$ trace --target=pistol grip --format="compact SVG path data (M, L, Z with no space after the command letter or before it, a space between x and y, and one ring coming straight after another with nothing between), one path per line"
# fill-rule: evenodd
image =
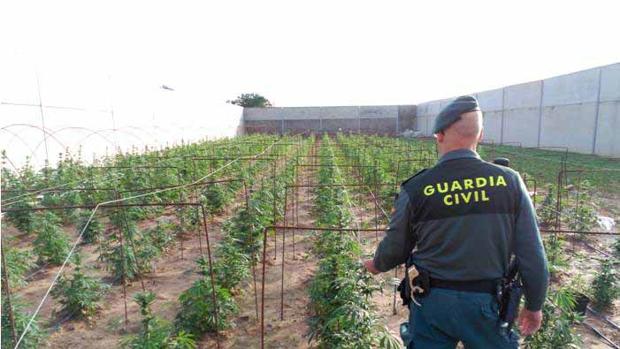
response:
M424 293L424 289L418 286L414 286L413 288L412 286L412 293Z

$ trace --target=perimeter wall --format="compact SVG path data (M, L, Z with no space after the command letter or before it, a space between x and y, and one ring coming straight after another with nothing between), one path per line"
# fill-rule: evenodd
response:
M620 157L620 63L610 65L531 82L515 85L493 90L474 93L480 103L484 116L484 137L487 142L520 145L527 147L559 148L568 147L569 151L615 157ZM431 136L433 123L437 113L452 99L446 99L417 104L417 128L424 136Z
M316 107L281 107L259 108L244 108L243 117L244 128L248 132L293 133L328 132L354 132L374 134L383 134L396 135L408 129L413 129L416 110L415 105L386 105L384 106L350 106Z

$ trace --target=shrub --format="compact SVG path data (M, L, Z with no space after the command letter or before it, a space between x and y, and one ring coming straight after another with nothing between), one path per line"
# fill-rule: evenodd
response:
M31 194L26 191L33 188L38 179L38 177L28 161L16 174L3 167L1 171L2 189L11 191L3 193L3 201L13 201L9 208L17 208L28 209L36 206L36 198ZM33 232L35 215L33 211L24 210L22 211L10 211L5 213L7 220L14 226L21 231L27 233ZM7 159L4 151L2 151L2 155L3 161Z
M198 336L206 332L213 332L223 330L231 327L230 317L239 311L229 290L218 286L215 287L215 291L217 303L217 323L215 318L216 310L212 295L213 287L209 278L206 276L194 282L195 283L189 289L185 291L179 296L179 300L181 307L176 319L176 329L185 331L193 335Z
M129 239L133 239L137 232L137 227L136 223L137 219L135 219L130 211L124 212L120 211L116 211L111 214L109 218L111 223L124 234L124 238ZM134 208L133 206L129 208Z
M62 306L61 312L72 317L82 317L90 321L100 308L100 302L109 286L102 284L97 280L84 274L81 270L79 258L76 262L76 267L71 278L65 278L63 275L58 281L58 285L52 291L52 296L57 299Z
M262 200L253 198L249 204L249 208L241 208L236 215L224 223L223 229L230 234L233 239L240 241L243 247L243 251L250 257L252 261L255 261L257 256L261 249L262 245L262 229L269 224L270 218L269 210L271 207L265 207L265 203L270 206L270 199ZM261 194L261 191L255 194Z
M196 348L196 344L192 336L184 331L180 331L176 336L172 333L172 327L165 321L156 316L152 313L151 306L155 299L155 294L151 292L138 293L134 297L134 301L139 305L142 318L142 327L138 335L128 336L121 340L121 348L144 349L189 349Z
M38 256L40 262L47 262L54 265L59 265L63 263L71 248L69 239L58 224L59 224L59 220L52 212L45 212L45 213L37 215L34 230L37 236L33 243L35 252Z
M150 229L146 230L143 234L143 239L146 239L140 245L151 245L157 249L160 252L166 251L174 242L176 232L173 224L169 222L159 221L156 226Z
M28 313L23 309L27 306L17 297L11 297L15 327L16 336L19 338L25 329L32 315ZM2 306L1 323L2 327L1 344L2 348L13 348L17 344L13 342L8 312L8 304L3 296L2 301ZM20 348L38 348L44 334L38 324L38 319L36 316L31 324L28 332L20 344Z
M232 289L239 285L241 281L245 279L249 276L250 264L250 260L248 256L244 251L240 241L234 239L228 235L227 235L217 248L216 253L216 261L214 264L214 270L216 277L216 283L226 289Z
M548 259L549 265L549 270L552 275L555 275L561 268L566 267L568 263L567 258L564 252L563 245L564 247L564 241L562 237L556 234L551 234L547 239L543 240L546 254Z
M106 270L111 271L113 277L115 281L121 281L123 278L127 281L135 279L139 274L140 272L136 258L133 252L133 249L128 246L126 241L121 248L121 244L116 244L115 246L106 248L102 254L102 258L106 265Z
M75 191L61 192L52 191L44 194L41 200L41 205L47 207L70 206L77 206L82 204L81 199L79 196L79 192ZM56 213L62 220L62 224L69 224L73 223L79 218L79 214L77 209L63 209L65 210L56 211Z
M35 266L34 259L31 252L26 250L20 250L16 248L7 247L4 251L6 263L6 267L9 275L9 284L11 288L24 286L28 283L24 279L26 273Z
M574 206L569 209L567 213L570 218L568 225L571 230L578 231L588 231L595 227L597 220L596 212L595 211L591 204L591 198L590 194L591 186L587 180L585 180L580 183L579 188L572 195L575 202Z
M34 227L35 214L31 211L10 211L6 213L7 220L19 230L26 233L29 233L33 231ZM19 202L10 206L12 208L29 209L35 206L33 202L28 200L28 198L21 198Z
M574 312L575 302L575 294L568 288L561 288L550 293L547 300L543 306L543 320L540 330L533 335L525 338L522 346L527 349L580 348L581 338L574 328L574 324L582 320L582 317Z
M350 234L332 231L325 231L319 235L315 243L314 251L320 258L319 268L310 286L310 298L314 315L310 321L311 328L310 341L316 340L318 348L399 348L399 342L378 320L372 311L372 303L370 299L373 293L381 288L373 280L370 274L365 272L358 260L361 253L361 247L358 241ZM351 219L350 211L345 207L348 203L348 194L340 187L322 187L317 189L316 205L319 225L330 227L346 227ZM319 181L323 184L344 182L340 173L333 167L321 167L319 171ZM334 164L333 153L329 147L329 138L324 137L324 145L320 151L321 156L332 153L332 157L324 157L321 161L326 164Z
M541 224L548 226L555 224L556 214L556 194L554 188L554 186L550 185L544 198L540 206L537 210L538 217Z
M78 233L79 234L88 222L88 225L84 231L82 235L82 241L85 243L93 243L99 241L103 234L104 230L104 226L99 219L95 216L89 221L91 215L91 211L84 211L80 216L79 221L77 225Z
M613 252L614 256L618 259L620 259L620 237L617 237L613 245Z
M176 233L172 224L165 222L159 222L156 226L143 232L137 232L135 224L127 224L128 228L123 229L124 244L121 250L120 242L117 237L103 243L102 250L101 260L107 264L107 269L112 272L115 279L118 280L124 276L126 280L132 280L139 276L139 274L152 271L153 260L158 257L174 243L174 238Z
M176 215L180 221L175 226L175 233L180 235L187 231L191 231L200 227L202 223L202 215L199 208L193 207L180 206L182 207L175 207ZM183 200L187 202L187 199Z
M613 302L620 294L620 287L618 284L618 276L615 269L613 260L607 259L602 262L599 270L592 283L593 306L598 310L604 310L609 308Z
M202 198L206 205L206 207L209 213L214 214L221 213L227 200L225 191L220 184L211 184L203 191Z

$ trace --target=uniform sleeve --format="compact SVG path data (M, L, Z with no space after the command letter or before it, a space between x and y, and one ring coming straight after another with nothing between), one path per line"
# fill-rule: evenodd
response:
M406 262L411 252L415 246L415 239L410 228L411 210L411 204L407 193L401 186L401 190L395 204L395 209L391 217L388 229L386 235L380 243L374 255L374 266L383 273L401 264Z
M517 174L520 193L520 199L519 210L516 216L515 235L515 255L519 264L519 270L524 286L524 292L526 303L526 308L531 311L537 311L541 309L545 299L548 285L549 274L548 270L547 261L536 219L535 210L529 196L525 185L521 178Z

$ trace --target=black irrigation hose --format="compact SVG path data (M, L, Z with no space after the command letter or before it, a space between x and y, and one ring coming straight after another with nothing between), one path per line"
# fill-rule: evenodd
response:
M607 344L613 348L618 349L620 349L620 346L615 343L610 339L603 334L600 330L588 323L584 322L583 321L583 325L587 327L603 339L604 339Z
M608 253L608 252L601 250L594 246L590 244L589 243L584 241L585 246L601 254L606 257L610 258L613 257L612 254Z
M590 324L583 321L581 324L593 331L596 334L603 339L604 339L604 342L613 348L618 349L620 349L620 346L619 346L610 339L603 334L600 330ZM561 308L548 298L547 299L553 307L558 309L560 312L564 313L564 310ZM593 311L588 307L587 309L591 311Z
M588 306L587 309L590 312L599 318L603 319L606 322L613 327L614 327L618 330L620 330L620 325L617 324L611 320L607 317L596 311L595 310Z

